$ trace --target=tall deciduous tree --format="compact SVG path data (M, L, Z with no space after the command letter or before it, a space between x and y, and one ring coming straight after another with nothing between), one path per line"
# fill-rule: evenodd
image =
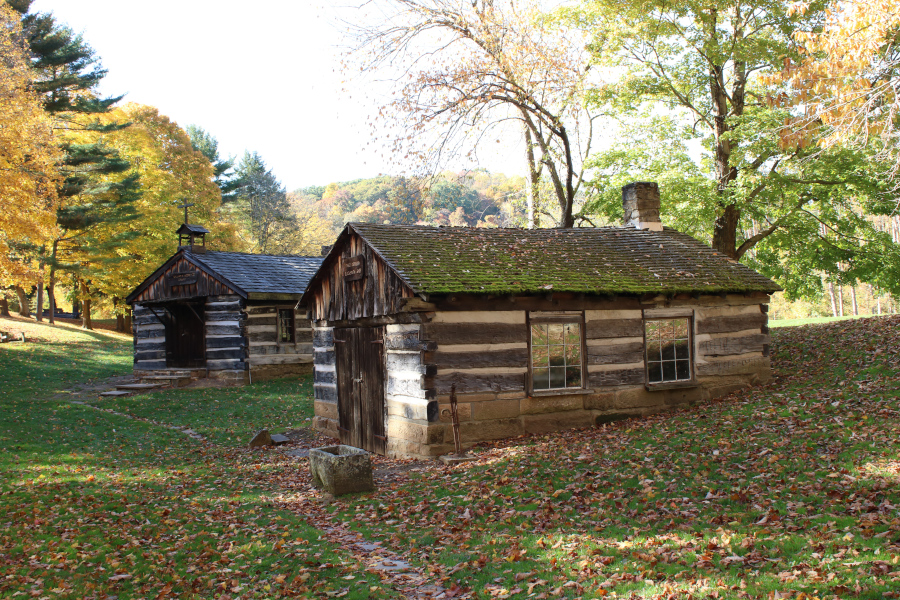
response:
M0 123L0 195L3 199L3 208L0 212L0 286L19 285L20 303L24 295L21 285L37 283L38 274L28 249L41 246L55 235L55 169L58 153L49 119L43 110L39 95L33 91L28 49L24 42L18 15L6 5L0 4ZM29 308L26 303L20 310Z
M799 294L822 283L818 273L809 281L809 265L819 260L818 270L836 271L849 250L864 267L856 271L874 278L874 248L879 248L885 266L899 261L897 249L884 241L864 216L883 209L887 189L873 176L871 154L836 146L823 153L816 145L816 130L799 135L783 126L792 118L791 108L778 101L762 77L779 71L784 58L800 56L792 34L797 28L813 28L822 5L811 5L808 14L791 14L782 2L730 0L671 3L660 0L639 0L625 5L609 0L588 0L573 14L576 22L594 32L592 50L598 63L617 69L617 83L595 91L593 98L618 119L618 144L594 157L598 173L596 185L606 217L621 215L616 186L633 179L668 178L663 194L664 211L670 222L711 241L714 248L728 257L745 260ZM695 141L705 151L700 167L691 160L691 146Z
M398 125L402 134L395 138L394 151L399 156L408 156L434 173L447 158L476 150L482 142L494 142L504 123L518 123L517 131L526 131L526 152L533 182L544 174L549 178L556 202L555 216L561 227L572 227L579 216L574 208L584 172L583 159L589 154L593 119L583 97L589 62L581 32L564 28L542 16L540 2L527 0L386 0L380 4L388 18L382 23L360 25L356 32L360 43L357 52L367 69L383 67L402 72L402 84L396 96L381 112Z
M824 15L825 23L821 30L802 29L795 32L793 37L805 48L802 57L787 61L781 79L787 81L793 89L788 98L794 104L802 107L802 113L797 114L792 126L801 131L824 124L827 135L820 137L820 144L826 147L838 143L864 146L876 140L880 143L881 157L889 160L893 175L900 169L900 150L897 143L897 125L900 114L900 50L897 45L900 22L900 0L835 0ZM792 8L799 12L807 12L811 7L805 3L797 3Z
M61 266L81 278L80 286L83 290L90 289L78 272L101 259L117 244L127 242L127 235L108 237L102 246L91 246L93 230L101 223L124 223L136 216L134 204L141 192L135 177L110 180L107 176L126 173L131 166L103 141L105 135L125 128L129 124L111 122L97 118L108 113L122 97L100 97L97 92L98 85L106 73L94 51L79 34L59 24L50 13L28 13L32 0L14 0L10 5L22 15L22 27L32 55L31 64L35 89L41 96L45 111L50 115L60 143L62 158L58 164L58 201L57 220L65 238L71 243L78 240L84 243L79 254L87 258L82 262L61 265L56 256L61 237L42 250L41 262L50 262L50 280L51 320L55 306L54 288L56 272ZM89 313L84 324L89 325Z

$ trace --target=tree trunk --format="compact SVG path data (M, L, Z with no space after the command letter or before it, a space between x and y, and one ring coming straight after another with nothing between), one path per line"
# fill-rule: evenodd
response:
M82 329L92 330L91 313L91 299L89 296L89 290L87 284L81 281L82 301L83 306L82 315Z
M882 315L881 300L881 299L880 295L877 299L876 303L877 307L877 313L879 316Z
M0 296L0 316L8 317L10 316L7 297L3 296Z
M132 317L131 306L126 305L124 319L124 331L127 333L132 333Z
M52 248L50 270L48 283L49 317L49 324L55 324L56 301L55 294L56 272L56 259L58 244L58 240L54 240Z
M29 303L25 290L20 286L16 284L15 289L18 298L19 306L19 315L25 317L30 317L31 315Z
M533 142L530 129L526 126L525 129L526 149L529 177L529 188L526 197L527 210L526 227L533 230L537 225L535 210L538 204L540 189L540 171L535 160Z
M843 286L839 286L838 289L839 312L839 316L842 317L844 316L844 312L843 291Z
M114 309L116 316L116 332L125 332L124 320L124 316L118 309L118 304L119 300L118 296L113 298Z
M830 298L833 315L833 317L837 317L838 315L836 299L835 295L835 291L833 282L829 281L828 280L827 287Z
M36 300L36 313L35 317L37 322L43 322L43 308L44 294L43 277L41 277L41 282L40 280L37 287Z
M850 287L850 293L852 305L853 312L854 316L859 316L859 310L858 306L856 293L856 289L855 285Z

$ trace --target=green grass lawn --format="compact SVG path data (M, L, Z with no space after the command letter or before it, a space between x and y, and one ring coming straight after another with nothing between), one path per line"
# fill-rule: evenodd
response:
M217 443L201 443L170 429L100 411L69 401L90 399L65 391L86 382L129 373L131 366L131 343L118 337L15 320L1 320L0 328L25 329L29 343L0 345L0 555L0 597L77 598L260 598L338 595L348 598L383 597L379 578L361 571L352 556L324 541L303 516L272 507L268 453L243 450L249 428L290 420L285 411L297 408L309 415L309 385L301 386L291 405L280 404L293 390L287 382L227 390L179 390L156 394L156 413L135 403L126 408L140 414L155 414L157 421L192 424ZM225 426L237 414L247 416L242 426Z

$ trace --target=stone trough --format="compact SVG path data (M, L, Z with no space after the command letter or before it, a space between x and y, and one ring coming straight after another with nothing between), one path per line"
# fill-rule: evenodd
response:
M336 496L353 493L374 491L375 487L373 478L370 454L364 450L350 446L341 445L311 449L309 453L309 464L314 486Z

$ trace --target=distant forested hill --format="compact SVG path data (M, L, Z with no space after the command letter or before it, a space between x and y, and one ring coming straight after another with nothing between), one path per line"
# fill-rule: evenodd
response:
M298 189L288 195L288 199L298 218L306 218L329 223L336 234L347 222L503 227L524 225L525 216L525 177L509 177L480 169L461 173L446 172L429 181L402 177L384 176Z

